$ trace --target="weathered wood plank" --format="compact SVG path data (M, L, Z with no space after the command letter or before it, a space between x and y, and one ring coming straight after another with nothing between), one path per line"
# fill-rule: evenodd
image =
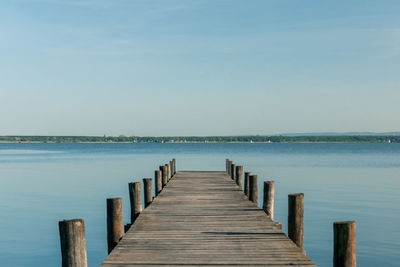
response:
M257 205L251 202L226 172L177 172L148 208L142 211L132 226L108 257L103 262L102 267L131 266L309 266L315 266L311 260L305 256L302 249L297 246L282 232L280 224L271 220Z

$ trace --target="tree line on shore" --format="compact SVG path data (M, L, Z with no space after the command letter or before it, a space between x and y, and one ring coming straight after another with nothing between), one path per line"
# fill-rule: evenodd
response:
M256 135L252 136L168 136L164 137L140 136L0 136L0 142L30 142L59 143L94 142L114 142L151 143L174 143L197 142L218 142L222 143L227 142L265 142L269 143L290 142L361 142L384 143L396 143L400 142L400 136L374 135L363 135L323 136L269 136Z

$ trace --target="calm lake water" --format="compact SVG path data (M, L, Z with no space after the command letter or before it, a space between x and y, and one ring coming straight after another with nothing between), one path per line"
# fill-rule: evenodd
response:
M305 248L309 257L319 266L332 266L333 221L357 220L357 266L371 267L382 266L399 266L400 256L400 144L254 144L0 144L0 261L2 266L60 266L61 260L58 227L58 220L82 217L85 221L88 257L89 266L98 266L107 255L106 238L106 197L124 197L124 223L129 222L128 182L141 180L146 177L153 177L155 169L175 156L179 170L224 170L227 157L244 166L244 170L258 174L260 193L263 180L275 180L275 220L282 222L285 233L287 224L287 194L305 192Z

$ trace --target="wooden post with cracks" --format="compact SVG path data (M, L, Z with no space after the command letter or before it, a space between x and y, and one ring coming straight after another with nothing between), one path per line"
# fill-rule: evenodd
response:
M258 176L256 175L250 175L249 178L249 200L258 205Z
M131 224L133 224L136 219L142 211L142 207L141 188L141 183L139 182L131 182L133 183L129 183L129 194L130 198L131 214Z
M244 192L246 196L249 196L249 176L253 175L252 174L252 172L245 172L244 183Z
M268 216L273 220L274 218L274 181L266 181L264 182L263 197L263 209Z
M152 179L150 178L143 178L144 196L144 202L145 208L149 206L153 200L152 189Z
M124 233L123 216L122 202L122 198L110 198L106 200L107 208L107 235L108 253L110 253L122 238Z
M356 267L356 221L344 221L342 222L334 222L333 226L334 234L334 248L333 267Z
M87 267L87 255L86 251L85 228L84 219L73 219L71 220L67 220L59 221L59 230L61 247L62 263L62 267Z
M157 197L160 192L161 192L162 188L162 171L158 170L156 170L155 173L155 194Z
M239 186L240 190L242 190L242 182L243 170L243 166L236 166L236 174L235 181L238 186Z
M297 194L289 194L288 197L288 236L296 245L302 249L304 249L304 243L303 245L304 235L304 193L299 193Z

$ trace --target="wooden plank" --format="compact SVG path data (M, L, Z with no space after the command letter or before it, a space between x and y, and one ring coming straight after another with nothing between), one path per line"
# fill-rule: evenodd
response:
M176 174L150 205L141 213L127 233L101 265L105 267L128 266L293 266L315 266L313 262L282 232L280 224L271 220L265 213L249 200L226 172L193 172L183 171Z

